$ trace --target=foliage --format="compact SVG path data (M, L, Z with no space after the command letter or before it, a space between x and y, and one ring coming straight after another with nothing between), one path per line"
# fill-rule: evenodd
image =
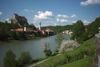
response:
M4 62L3 67L17 67L17 63L15 54L10 50L8 50L5 57L4 58Z
M27 39L27 36L26 38L24 34L26 33L22 32L11 31L11 29L21 28L20 27L18 24L19 23L12 23L14 22L9 23L6 21L4 22L0 22L0 41L6 41L12 39L19 40L23 39ZM36 29L34 25L28 25L28 27L34 30L35 29ZM30 34L31 34L31 33L30 32Z
M10 36L10 32L9 27L10 29L10 24L6 22L5 23L1 22L0 23L0 40L7 40Z
M63 26L52 26L42 27L43 29L46 28L52 29L56 34L58 34L66 30L67 30L71 29L72 25L67 25Z
M32 62L32 59L28 52L23 52L19 58L18 61L18 66L21 67L25 67L26 66Z
M98 33L99 29L98 29L100 26L100 17L98 17L95 19L96 20L91 23L87 25L84 25L82 21L81 20L77 21L74 25L73 23L72 30L73 34L72 35L72 39L76 39L78 42L82 43L82 42L87 40L91 38L96 34Z
M80 20L78 20L74 25L73 23L72 32L73 30L72 39L75 39L80 42L84 41L85 28L85 27L82 21Z
M94 20L96 21L94 21L88 25L87 24L87 28L88 32L87 30L88 33L88 37L93 37L97 32L98 34L99 29L98 29L100 26L100 17L98 17Z
M92 63L90 58L83 58L85 59L78 60L74 62L67 64L65 64L57 67L92 67Z

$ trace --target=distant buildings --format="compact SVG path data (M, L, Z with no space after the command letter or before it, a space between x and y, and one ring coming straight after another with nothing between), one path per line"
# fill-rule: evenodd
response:
M23 16L19 16L18 14L14 14L14 15L11 19L11 23L16 24L18 24L18 27L16 28L11 29L12 33L13 32L19 33L17 32L22 33L24 33L24 36L34 35L37 36L49 36L54 35L54 31L48 28L42 29L41 28L41 21L39 24L39 28L36 28L33 24L33 26L28 24L27 19Z

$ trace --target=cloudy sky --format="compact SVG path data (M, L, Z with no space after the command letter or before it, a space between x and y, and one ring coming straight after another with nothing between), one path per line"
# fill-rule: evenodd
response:
M42 26L53 25L62 25L71 24L77 21L77 20L81 20L85 22L83 23L88 23L92 21L97 17L100 16L100 0L0 0L0 20L2 21L7 20L12 17L12 16L14 13L18 13L20 15L25 16L28 20L28 22L32 24L32 23L36 25L37 27L41 21L42 25Z

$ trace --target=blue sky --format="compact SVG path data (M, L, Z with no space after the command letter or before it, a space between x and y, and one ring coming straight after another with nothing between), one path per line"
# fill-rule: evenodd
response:
M27 18L29 23L32 24L32 23L36 25L37 26L38 26L40 22L41 22L43 26L52 25L62 25L71 24L77 21L77 20L81 20L85 22L83 23L88 23L94 20L95 20L96 17L100 16L100 0L0 0L0 20L9 20L7 19L11 18L14 13L18 13L18 14L26 17Z

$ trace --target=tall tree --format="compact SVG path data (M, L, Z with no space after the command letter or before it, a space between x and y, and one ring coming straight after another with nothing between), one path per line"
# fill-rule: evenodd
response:
M73 30L72 38L75 39L80 42L84 40L83 39L82 37L84 36L85 28L83 22L80 20L79 20L74 24L73 25L72 32Z
M100 17L98 17L94 20L96 21L93 21L93 22L89 24L87 28L88 28L88 32L89 36L90 37L94 36L97 32L98 34L99 29L98 29L100 26Z

